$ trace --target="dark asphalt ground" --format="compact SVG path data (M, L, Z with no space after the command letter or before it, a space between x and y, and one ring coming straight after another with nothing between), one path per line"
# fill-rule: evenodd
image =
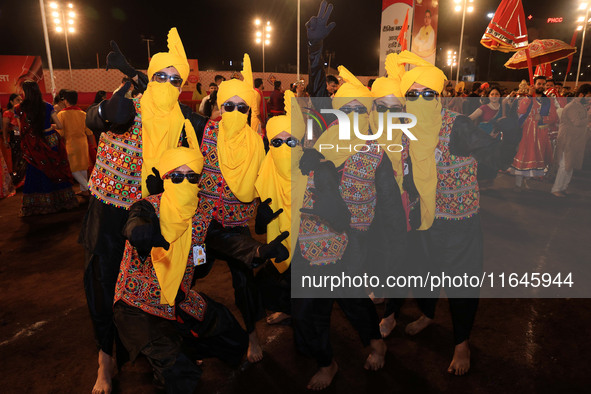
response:
M453 351L452 329L447 301L440 301L435 324L413 338L404 334L404 326L420 315L412 299L405 304L398 326L387 340L388 350L385 369L369 373L362 368L367 352L362 348L355 332L336 307L333 314L332 340L340 370L327 393L431 393L444 392L467 393L587 393L591 384L591 300L572 299L482 299L471 338L472 370L462 378L445 373ZM85 206L70 212L23 219L18 217L21 193L0 203L0 393L90 393L95 380L96 355L91 325L83 290L83 251L76 241ZM485 246L485 269L536 268L542 271L551 267L570 267L590 263L591 225L591 169L575 173L568 199L559 199L550 195L550 183L532 182L532 190L521 193L513 192L513 177L500 174L492 188L481 193L482 218ZM270 326L261 321L258 326L265 355L261 363L233 370L216 360L206 360L199 393L303 393L308 380L315 370L314 362L298 354L294 348L291 328L287 326ZM115 379L115 393L148 394L157 392L151 383L151 370L145 359L140 359L133 365L127 364ZM207 278L196 283L198 288L229 307L237 315L227 265L219 262Z

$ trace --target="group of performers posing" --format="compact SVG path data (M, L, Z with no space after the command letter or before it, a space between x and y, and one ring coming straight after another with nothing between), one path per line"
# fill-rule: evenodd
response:
M308 389L319 390L330 385L338 369L329 340L330 318L334 299L290 299L289 280L292 264L327 274L343 267L349 273L358 272L365 259L377 257L367 252L371 244L383 259L397 260L394 264L420 264L427 270L463 269L470 273L481 268L482 254L476 165L505 169L511 162L521 135L508 131L500 141L479 130L465 117L441 108L439 97L446 77L438 68L407 51L387 56L388 77L378 78L371 92L341 65L339 72L344 81L332 101L333 108L347 112L351 120L357 117L360 133L370 135L388 111L400 112L401 106L417 117L416 141L394 132L394 140L405 148L397 154L377 148L381 141L351 141L369 146L364 151L318 151L317 146L338 141L338 124L329 127L319 138L314 148L303 149L304 116L286 92L286 115L271 118L267 124L268 154L259 135L249 126L249 112L256 102L249 56L244 56L243 78L220 83L217 99L222 121L213 121L196 114L177 100L190 69L177 29L171 29L168 36L168 52L154 55L145 76L131 67L115 45L108 58L109 65L126 73L143 92L141 98L125 99L126 86L87 113L87 126L94 131L102 131L97 152L97 159L89 184L92 195L79 239L86 249L85 289L99 352L98 376L93 393L110 392L115 360L113 356L116 341L118 365L141 354L149 360L158 381L170 392L193 393L202 372L198 360L214 356L235 366L245 355L250 362L260 361L263 355L254 324L269 310L284 317L291 314L296 348L317 360L318 372L308 381ZM383 367L387 348L383 338L393 330L405 293L387 301L386 312L381 322L370 297L335 299L369 351L365 367L373 371ZM460 375L468 372L470 360L468 341L478 303L478 292L455 299L453 289L447 289L454 328L455 351L448 371ZM236 304L244 321L244 330L227 308L193 287L196 279L206 276L216 258L226 261L231 272ZM330 11L322 12L309 23L310 47L319 47L331 28L324 26ZM406 329L416 334L433 321L437 298L424 298L419 303L423 316ZM255 218L255 231L267 234L267 243L256 242L249 233L248 221ZM252 269L261 266L260 272L267 280L256 280ZM335 247L317 248L318 242ZM404 64L416 66L405 73Z

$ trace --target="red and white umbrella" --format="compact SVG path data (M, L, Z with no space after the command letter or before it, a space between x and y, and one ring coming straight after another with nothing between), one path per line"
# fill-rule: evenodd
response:
M504 52L515 52L528 46L528 36L525 21L525 16L521 0L502 0L494 15L486 29L480 43L488 49Z
M529 58L527 54L528 36L525 21L525 16L521 0L502 0L494 15L486 29L481 41L482 45L491 50L497 50L503 52L514 52L525 48L526 60ZM528 69L531 84L533 85L533 75L530 63Z
M576 52L576 48L560 40L552 39L544 39L540 40L534 40L526 49L516 52L505 64L505 68L516 69L522 69L528 67L526 52L526 50L529 50L529 56L531 60L531 64L535 66L560 60L568 57Z

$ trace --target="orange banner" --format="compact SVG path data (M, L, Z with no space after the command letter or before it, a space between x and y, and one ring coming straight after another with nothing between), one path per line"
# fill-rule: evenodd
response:
M45 82L43 78L42 60L40 56L22 56L0 55L0 93L8 94L21 92L21 86L24 81L31 80L38 82L41 92L45 93Z

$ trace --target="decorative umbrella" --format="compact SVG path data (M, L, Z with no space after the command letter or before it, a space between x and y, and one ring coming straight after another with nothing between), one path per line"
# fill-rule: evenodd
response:
M521 0L502 0L487 28L480 42L484 46L489 49L504 52L513 52L527 47L528 41L528 36L525 21L525 16Z
M540 65L545 63L549 63L566 58L576 52L576 48L560 40L552 39L545 39L541 40L534 40L527 48L516 53L505 63L505 67L511 69L522 69L528 67L526 52L528 49L532 65Z
M525 49L527 65L531 84L533 85L533 79L532 68L527 49L528 41L528 36L525 21L525 16L521 0L502 0L494 15L486 29L481 41L482 45L491 50L498 50L504 52L513 52Z

